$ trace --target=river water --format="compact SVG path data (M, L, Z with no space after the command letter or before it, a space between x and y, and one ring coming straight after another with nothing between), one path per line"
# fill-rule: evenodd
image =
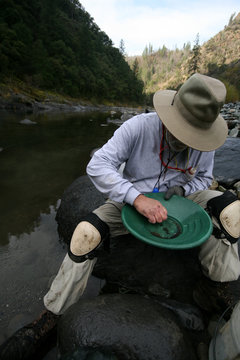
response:
M0 286L0 344L20 327L36 318L43 309L42 299L48 288L50 279L57 271L66 252L65 245L59 241L55 216L63 191L78 177L85 174L85 170L92 150L101 146L110 138L117 126L107 121L111 116L108 112L56 113L21 114L1 112L0 117L0 260L1 267ZM94 294L100 285L98 280L92 277L86 292L86 296ZM30 121L35 123L25 124Z

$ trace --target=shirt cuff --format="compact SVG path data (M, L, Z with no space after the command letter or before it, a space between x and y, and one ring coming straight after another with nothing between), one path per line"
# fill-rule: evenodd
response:
M124 201L129 204L132 205L133 205L134 200L141 194L138 190L133 187L131 187L128 191L126 195L125 196Z

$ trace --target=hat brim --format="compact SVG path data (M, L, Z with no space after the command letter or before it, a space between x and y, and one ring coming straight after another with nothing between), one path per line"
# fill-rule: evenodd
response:
M226 139L228 132L228 128L225 120L219 115L210 128L206 129L200 128L193 125L184 118L181 114L172 104L176 91L170 90L159 90L154 94L153 103L155 109L158 115L163 123L172 135L176 137L180 141L185 144L194 149L202 151L212 151L218 148L223 145Z

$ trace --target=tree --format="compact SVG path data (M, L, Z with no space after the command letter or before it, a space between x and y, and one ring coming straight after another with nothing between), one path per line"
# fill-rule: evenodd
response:
M236 13L234 12L231 16L228 23L228 26L231 26L232 24Z
M190 58L188 64L188 71L189 75L191 75L195 73L199 70L199 65L201 53L201 48L199 44L199 33L196 35L195 44L190 54L191 57Z
M116 48L106 33L100 30L94 20L82 7L78 0L0 0L1 4L0 21L0 77L19 79L23 81L27 80L29 85L36 86L46 90L53 90L69 96L99 99L103 100L129 102L142 101L142 94L143 84L135 75L125 59L125 47L122 39L120 43L120 49Z
M125 49L125 45L123 39L120 40L119 49L120 53L124 56L126 55Z
M145 55L145 57L149 55L152 55L153 53L153 46L150 42L147 47L147 45L146 45L144 50L142 54L143 58Z
M135 58L133 64L132 69L135 76L136 77L138 77L139 71L139 63L137 58Z

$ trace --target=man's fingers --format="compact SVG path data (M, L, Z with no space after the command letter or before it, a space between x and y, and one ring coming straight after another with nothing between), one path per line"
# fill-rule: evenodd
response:
M167 212L166 208L161 205L159 208L157 214L156 212L156 216L157 222L161 222L167 219Z
M162 217L162 221L166 220L167 218L167 211L165 207L162 207L162 215L161 213Z
M150 216L152 217L148 217L148 221L153 224L157 223L156 222L156 220L154 216Z
M167 211L165 207L158 201L154 199L149 198L143 195L139 195L135 200L133 205L134 205L138 212L145 216L151 224L152 223L156 223L156 222L160 223L165 220L167 219Z
M159 214L158 212L155 216L156 222L161 223L163 221L163 217L161 213Z
M147 214L146 214L149 221L149 222L154 223L160 223L165 220L167 219L167 213L166 209L162 206L163 207L159 207L154 211L152 211Z

